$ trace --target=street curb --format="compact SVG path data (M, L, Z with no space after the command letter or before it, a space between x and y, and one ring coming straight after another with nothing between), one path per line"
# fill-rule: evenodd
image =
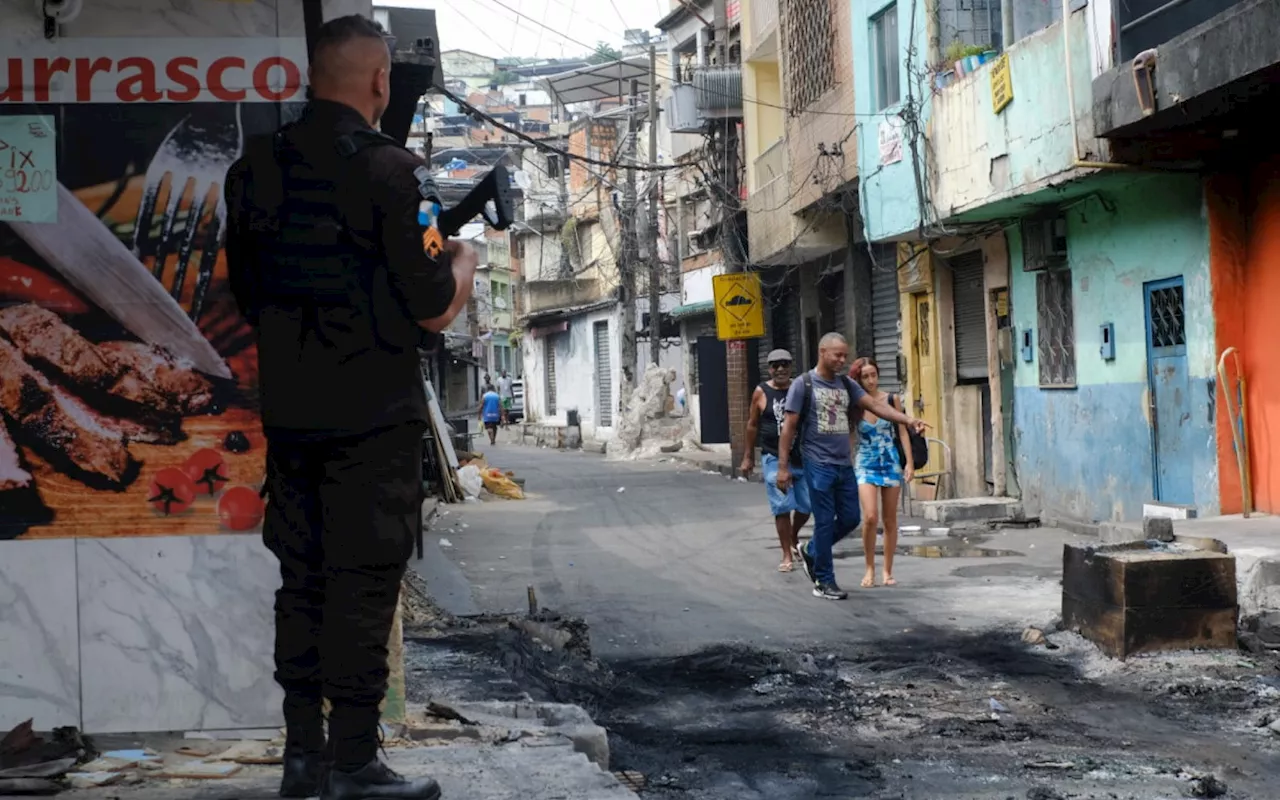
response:
M716 472L730 479L736 478L736 471L731 465L715 462L702 461L676 453L670 455L673 459L687 465L697 467L703 470ZM747 482L756 483L763 483L762 473L758 470L754 470Z

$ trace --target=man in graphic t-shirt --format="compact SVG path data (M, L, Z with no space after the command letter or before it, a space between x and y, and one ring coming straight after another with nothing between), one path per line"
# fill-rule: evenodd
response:
M927 425L866 394L858 384L845 375L849 352L846 339L838 333L828 333L820 340L818 364L815 369L791 383L785 405L785 418L778 451L777 486L784 491L792 482L789 454L798 435L804 463L804 479L808 484L814 523L814 535L800 550L802 566L814 584L814 596L825 599L842 600L847 598L834 579L833 546L858 527L861 518L858 490L852 462L857 430L853 422L862 409L894 423L903 424L922 434Z

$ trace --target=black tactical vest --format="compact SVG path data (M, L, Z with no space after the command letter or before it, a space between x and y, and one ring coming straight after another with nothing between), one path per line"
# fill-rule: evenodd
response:
M252 175L249 213L254 271L252 312L259 332L259 365L263 423L270 430L336 435L363 433L386 425L425 419L426 404L417 349L421 331L390 293L385 257L369 231L356 231L347 223L354 203L369 203L368 198L352 196L351 173L361 162L354 156L370 147L397 146L393 141L344 119L331 126L306 117L271 136L246 145Z

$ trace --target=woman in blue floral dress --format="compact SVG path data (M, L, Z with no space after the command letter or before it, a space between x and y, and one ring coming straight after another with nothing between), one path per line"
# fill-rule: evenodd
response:
M898 537L897 509L903 484L913 479L913 465L909 462L903 468L894 439L900 442L905 453L912 452L906 427L886 421L868 412L862 412L858 425L858 446L855 469L862 509L862 525L866 572L861 584L865 589L875 586L875 548L879 523L883 518L884 532L884 552L883 585L894 586L893 566ZM862 358L854 363L850 376L859 382L868 395L891 404L896 410L903 411L902 398L884 392L878 387L879 373L877 364L871 358Z

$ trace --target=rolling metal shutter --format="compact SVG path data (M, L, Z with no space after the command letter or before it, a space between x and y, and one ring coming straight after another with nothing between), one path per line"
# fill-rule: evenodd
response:
M612 393L609 325L608 321L594 323L595 357L597 396L597 413L598 425L605 427L612 427Z
M988 378L988 361L983 272L983 260L980 250L950 259L953 281L953 306L957 376L959 380L983 380Z
M880 385L887 392L898 393L902 392L901 380L898 369L898 357L900 349L899 299L896 264L896 247L890 246L877 253L871 281L872 287L871 310L874 358L879 367Z
M544 338L544 351L546 402L546 412L549 417L557 414L557 388L556 379L555 346L558 337L554 335Z

